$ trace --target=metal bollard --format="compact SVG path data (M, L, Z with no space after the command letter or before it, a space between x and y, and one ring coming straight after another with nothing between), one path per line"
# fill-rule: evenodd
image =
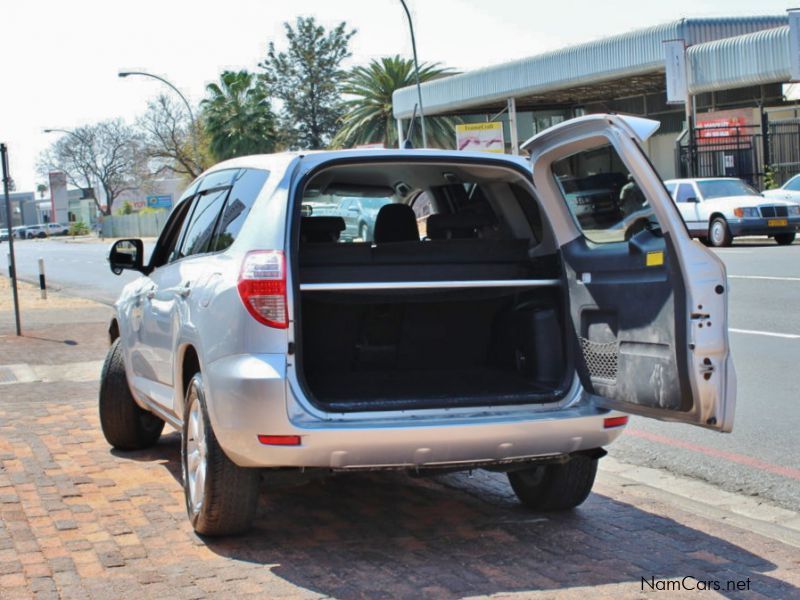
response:
M41 294L41 299L46 300L47 298L46 280L45 277L44 262L43 258L39 258L38 261L39 278L39 282Z

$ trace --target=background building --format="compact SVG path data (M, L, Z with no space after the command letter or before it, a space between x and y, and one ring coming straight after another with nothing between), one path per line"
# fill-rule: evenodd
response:
M789 22L798 16L793 10L787 15L701 19L683 19L441 79L422 84L424 115L457 115L467 122L502 121L507 152L518 153L519 144L538 132L565 119L589 113L612 112L644 116L661 122L659 131L647 143L646 150L663 179L687 174L740 176L762 186L767 167L774 169L780 181L800 170L800 121L793 96L785 94L785 84L792 79ZM681 103L668 103L667 41L682 40L681 59L685 65L684 95ZM416 87L395 91L393 111L400 127L411 117L418 102Z

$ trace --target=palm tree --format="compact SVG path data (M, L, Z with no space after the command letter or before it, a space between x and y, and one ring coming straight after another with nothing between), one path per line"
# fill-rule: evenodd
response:
M374 143L383 143L385 147L397 146L397 130L392 111L392 95L395 90L415 84L414 65L412 60L396 55L371 61L368 66L359 66L352 69L343 88L343 93L355 97L345 103L349 112L341 119L342 126L331 144L338 147L351 147L359 144ZM452 117L427 117L425 121L429 146L451 149L455 141L455 125L459 119ZM428 64L422 63L419 72L420 83L456 74L452 69L440 67L440 63ZM421 136L417 125L413 138L415 147L421 147Z
M251 73L245 70L236 72L224 71L220 77L220 82L207 85L208 97L201 102L204 123L211 151L216 159L220 160L250 154L267 153L275 151L277 143L277 136L275 128L275 117L272 111L266 87Z

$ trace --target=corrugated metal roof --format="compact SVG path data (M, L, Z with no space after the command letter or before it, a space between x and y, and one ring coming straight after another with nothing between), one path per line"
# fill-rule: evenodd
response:
M664 68L663 40L684 39L691 45L787 25L789 19L785 16L744 17L707 19L684 19L557 50L512 62L485 68L422 84L423 101L426 115L464 109L513 97L537 94L657 71ZM417 100L416 88L412 86L395 91L393 98L393 111L396 118L410 118Z
M686 56L689 67L689 90L691 94L757 85L779 81L789 81L790 75L789 26L777 28L702 44L689 48Z

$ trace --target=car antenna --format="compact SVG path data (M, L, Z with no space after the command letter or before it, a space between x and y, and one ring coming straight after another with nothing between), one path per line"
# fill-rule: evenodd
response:
M412 137L416 120L416 116L418 104L415 103L412 115L403 145L403 149L415 149L412 141Z

